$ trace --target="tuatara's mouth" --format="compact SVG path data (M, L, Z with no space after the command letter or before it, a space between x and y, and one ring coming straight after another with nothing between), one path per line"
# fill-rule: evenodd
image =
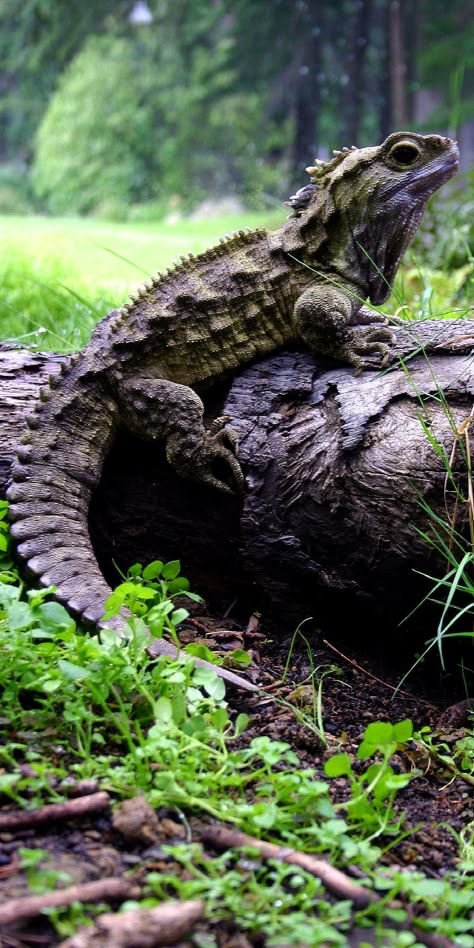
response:
M453 168L453 173L457 172L459 168L459 156L456 156L445 164L445 168L449 170Z
M456 174L459 168L459 155L454 155L446 160L418 170L412 181L408 183L407 188L415 194L421 190L428 193L431 185L435 191L443 184Z

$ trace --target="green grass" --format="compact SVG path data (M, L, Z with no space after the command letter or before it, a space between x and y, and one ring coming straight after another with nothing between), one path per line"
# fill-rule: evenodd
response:
M186 220L168 224L163 222L143 223L111 223L89 218L0 217L0 248L2 255L8 249L44 264L55 261L67 277L69 272L72 279L78 278L86 284L105 286L112 295L132 289L145 273L152 274L179 254L188 251L197 252L212 244L225 233L242 227L276 226L286 218L284 208L280 214L258 214L250 212L244 214L196 221ZM124 257L132 263L118 259L114 254Z
M0 217L0 336L2 340L17 340L46 349L65 351L76 349L86 342L95 323L113 307L122 304L135 289L158 270L164 268L181 253L197 253L216 242L223 234L235 229L260 226L277 227L286 216L283 209L281 215L246 214L200 221L181 221L173 224L159 223L115 224L88 219Z

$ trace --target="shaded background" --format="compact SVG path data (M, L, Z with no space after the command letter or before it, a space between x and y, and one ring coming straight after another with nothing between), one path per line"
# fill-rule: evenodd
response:
M76 5L67 0L1 0L0 15L0 213L96 214L113 219L154 219L187 213L207 200L228 202L223 209L268 208L304 182L304 167L317 156L325 158L334 146L375 144L397 128L444 131L459 138L464 169L470 166L474 152L474 7L472 0L338 0L92 0Z

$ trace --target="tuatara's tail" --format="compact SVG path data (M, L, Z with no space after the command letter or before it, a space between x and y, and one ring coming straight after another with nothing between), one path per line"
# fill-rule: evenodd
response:
M113 439L116 427L117 409L114 400L99 387L73 380L75 359L70 361L57 377L50 378L48 387L42 388L33 412L25 419L27 427L19 445L11 473L11 483L6 495L10 502L11 530L19 556L44 586L57 585L56 598L73 611L89 621L98 622L103 614L103 603L111 591L100 572L91 544L88 527L88 514L91 495L100 478L104 457Z
M49 387L41 390L34 412L26 418L26 427L12 467L11 482L7 492L12 522L11 531L19 556L43 586L56 585L55 597L83 620L101 625L105 602L111 591L100 570L91 542L88 526L88 518L91 495L100 480L104 459L114 438L118 422L118 411L116 401L97 381L91 382L76 373L72 362L60 372L62 377L50 379ZM155 640L150 646L150 654L176 656L176 647L163 640ZM239 686L254 690L254 685L229 670L211 666L225 679ZM124 618L118 616L106 624L122 632L125 624Z

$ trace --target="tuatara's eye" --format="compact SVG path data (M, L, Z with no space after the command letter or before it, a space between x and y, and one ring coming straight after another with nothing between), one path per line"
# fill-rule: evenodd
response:
M389 157L400 166L405 167L410 167L416 162L420 154L418 147L414 144L410 142L401 142L397 144L390 150Z

